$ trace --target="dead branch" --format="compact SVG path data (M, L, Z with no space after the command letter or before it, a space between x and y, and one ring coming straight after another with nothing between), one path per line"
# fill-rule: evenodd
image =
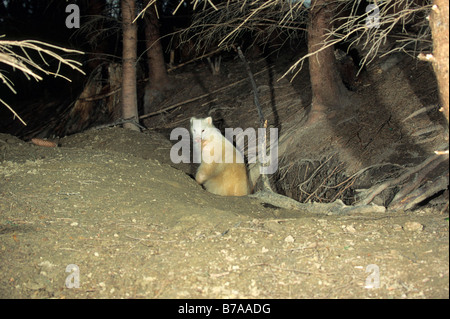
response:
M396 196L394 204L400 201L408 194L413 190L417 188L420 183L425 177L427 173L431 171L444 161L448 161L448 155L433 155L420 164L416 166L411 168L404 173L398 177L377 185L372 186L371 188L360 195L361 200L360 200L358 205L366 205L370 203L375 197L385 190L391 187L400 185L408 179L415 174L419 174L417 178L418 182L413 182L410 184L405 186L405 190L400 191L400 195Z
M176 65L177 66L169 67L167 71L168 72L170 72L181 67L194 62L198 60L200 60L206 57L207 58L212 55L213 55L222 51L222 49L218 49L210 52L208 52L200 56L194 58L190 60Z
M90 102L103 99L110 96L115 94L121 90L121 87L113 89L112 90L106 93L84 98L79 97L77 100L85 102Z
M262 160L263 163L266 163L266 159L267 137L267 121L264 117L259 99L257 86L252 72L248 63L240 47L237 47L237 51L240 58L243 63L248 75L251 84L253 89L254 100L254 104L257 109L258 114L261 128L265 128L265 132L261 147L263 159ZM265 190L273 192L270 183L268 176L265 174L261 174L260 176L263 186Z
M297 75L308 58L329 47L344 41L350 43L349 48L359 45L365 50L361 66L368 64L378 55L382 56L395 52L405 52L413 56L417 56L416 50L426 50L431 47L431 35L426 16L431 9L431 5L418 4L414 1L406 0L388 0L375 2L379 17L375 24L366 22L373 18L374 12L368 9L367 4L360 1L340 0L335 0L339 9L330 25L328 36L320 48L300 58L282 77L293 73L292 79ZM245 34L250 34L254 44L259 43L266 45L272 35L282 34L284 38L292 40L298 37L307 22L307 16L308 6L305 6L305 1L265 0L248 1L244 0L230 0L221 2L214 6L205 0L203 9L195 13L192 25L180 33L182 42L195 41L197 51L215 46L226 48L231 46ZM388 36L395 36L395 46L383 51ZM410 33L405 26L413 25L416 31ZM396 26L400 26L399 32L394 31ZM200 0L195 0L195 8ZM185 1L181 0L180 5Z
M359 1L337 0L340 4L342 13L346 10L350 10L350 14L345 14L341 17L339 12L335 14L336 18L329 24L338 26L329 30L327 38L319 49L302 57L296 62L289 69L282 77L290 73L294 74L292 79L299 73L306 59L331 46L333 46L341 42L350 42L349 48L357 46L362 47L365 51L360 67L370 64L377 55L381 57L396 52L406 52L413 56L417 56L415 50L429 48L431 44L431 39L429 27L425 19L426 14L430 9L432 5L419 5L412 1L404 0L396 1L392 0L380 1L376 3L378 9L379 18L376 25L367 25L367 19L370 19L373 12L367 11L362 15L358 13L358 6L361 5ZM397 25L402 27L400 33L395 35L397 38L395 47L383 52L382 48L386 42L388 35L392 34L394 29ZM412 34L406 30L406 24L415 24L419 30L417 34ZM412 51L407 48L412 47Z
M439 177L414 190L409 193L402 194L402 196L396 196L389 206L389 209L394 210L408 210L413 208L417 205L441 191L447 189L449 184L449 174L447 171L447 174Z
M83 52L76 50L69 49L43 42L35 40L11 41L13 40L0 40L0 62L8 65L15 69L19 70L29 79L33 78L37 81L44 79L36 72L41 72L47 75L52 75L56 77L60 77L70 82L70 79L59 73L60 71L61 65L66 65L79 72L85 74L79 67L83 64L74 60L64 58L55 52L58 50L68 53L84 54ZM27 50L31 50L38 53L41 60L47 68L49 65L45 58L45 54L58 61L58 67L55 73L50 71L33 60L29 55ZM13 83L4 74L0 72L0 79L15 95L17 92L13 87ZM12 108L7 103L0 99L0 102L4 105L25 125L27 125ZM20 53L16 53L16 49L20 49Z
M265 120L259 100L258 92L255 80L253 74L247 61L245 57L242 52L241 48L238 45L237 50L238 54L240 58L243 63L248 75L251 84L253 89L254 101L255 106L257 109L258 114L260 123L260 127L264 127Z
M303 31L306 18L303 1L299 1L294 4L284 0L257 0L253 1L233 0L219 2L214 9L210 6L196 12L191 25L180 33L180 37L183 42L194 41L197 52L212 47L217 46L221 48L227 48L232 47L235 42L245 34L250 34L253 41L250 45L257 43L264 45L268 43L271 37L283 35L285 39L292 40L296 38L299 31Z
M39 138L32 138L31 141L34 144L38 146L49 147L57 147L57 145L56 143L52 141L46 140Z
M43 78L34 71L35 70L39 71L47 75L52 75L63 78L70 82L70 79L59 73L61 64L68 66L77 71L83 74L86 74L79 68L82 64L81 62L69 59L66 59L53 51L54 50L60 50L67 53L85 54L84 52L65 48L35 40L12 41L8 40L0 40L0 62L10 65L10 66L23 72L27 78L31 77L38 81ZM57 71L53 72L45 69L35 62L27 53L26 48L38 52L42 61L47 67L49 65L44 57L45 54L55 59L60 63ZM19 54L14 51L14 48L20 48L23 54ZM9 85L7 85L14 93L16 91ZM0 79L4 80L4 76L0 73Z
M166 112L175 108L192 102L209 96L217 93L244 82L248 79L244 78L242 79L215 90L209 93L204 94L175 104L169 106L157 111L145 114L139 117L139 119L143 119L156 115ZM267 68L266 68L254 74L257 75L267 71Z

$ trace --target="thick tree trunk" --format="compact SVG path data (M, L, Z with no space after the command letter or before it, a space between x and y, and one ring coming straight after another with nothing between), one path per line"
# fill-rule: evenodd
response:
M448 122L449 120L449 2L446 0L434 0L434 5L431 11L429 18L433 41L433 54L432 65L437 79L442 105L442 111Z
M167 73L163 52L163 49L160 41L159 22L153 5L152 7L147 10L145 17L145 32L147 52L147 57L149 72L149 81L147 87L146 85L144 100L144 113L155 111L154 106L160 102L164 97L164 92L172 88L170 80Z
M309 57L309 70L312 89L312 103L310 112L308 122L311 123L326 117L326 113L337 108L345 105L348 101L347 90L343 84L338 72L333 45ZM324 0L316 0L310 11L310 17L307 30L308 38L308 53L312 53L323 47L326 36L326 32L330 29L330 23L333 17L333 10L335 5L329 4Z
M136 70L137 48L137 25L132 22L135 16L135 0L122 0L123 38L122 89L122 117L125 119L133 119L138 123L137 95L136 86ZM133 123L125 123L123 128L139 131L139 128Z

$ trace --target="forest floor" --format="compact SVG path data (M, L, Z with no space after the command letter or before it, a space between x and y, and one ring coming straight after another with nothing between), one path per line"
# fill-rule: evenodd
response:
M426 205L416 210L378 213L326 214L284 209L262 204L257 198L216 196L202 189L192 178L193 168L189 164L171 164L169 153L173 143L166 138L172 127L187 127L190 116L222 115L227 127L248 127L257 125L254 107L242 107L253 100L247 82L245 87L231 91L223 90L187 105L181 106L148 120L150 130L142 133L116 128L90 130L58 139L59 148L40 147L6 134L0 134L0 298L449 298L449 229L448 212L443 205ZM287 122L292 113L292 99L303 105L308 104L308 89L300 90L286 80L278 84L261 84L260 91L282 90L268 107L268 117L279 124ZM172 75L179 84L178 90L185 100L235 83L238 78L246 78L243 73L207 78L208 68L201 64L199 73L192 72L193 78L200 78L202 85L187 81L183 73ZM391 77L391 83L384 82L385 96L400 99L394 103L418 108L428 104L422 100L422 106L412 103L412 95L400 96L398 79ZM305 140L304 155L311 159L315 145L317 154L323 154L322 140L337 134L323 126L315 140ZM396 130L392 127L382 134L370 134L374 141L387 148L395 146L382 136ZM422 144L413 151L416 159L412 164L436 145L426 147ZM372 114L369 106L361 105L357 116ZM373 156L364 165L383 162L387 158ZM237 64L232 62L222 66L225 73ZM404 156L397 156L400 165L408 164ZM165 106L182 101L175 96ZM240 108L241 117L232 116L236 108ZM389 161L394 162L392 155L396 149L391 149ZM79 278L79 288L72 286ZM376 123L372 132L378 132Z

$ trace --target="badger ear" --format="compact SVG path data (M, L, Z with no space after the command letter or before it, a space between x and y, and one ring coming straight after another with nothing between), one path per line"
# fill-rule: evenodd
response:
M212 125L212 117L208 117L205 119L208 124L211 125Z
M192 127L192 125L194 120L196 120L196 118L195 117L191 117L190 119L190 123Z

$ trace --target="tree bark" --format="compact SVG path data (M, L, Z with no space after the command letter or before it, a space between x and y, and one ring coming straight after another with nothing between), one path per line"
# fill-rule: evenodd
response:
M125 119L135 119L133 120L138 123L137 95L136 86L136 71L137 49L137 25L132 22L135 16L135 0L122 0L121 7L122 11L123 37L122 78L122 117ZM139 127L131 122L123 124L124 128L139 131Z
M312 103L309 115L308 122L311 123L326 117L326 113L348 103L348 93L339 75L333 46L330 46L309 57L309 69L312 92ZM310 11L310 17L307 29L308 39L308 53L312 53L324 46L327 31L330 27L334 12L335 5L324 0L316 0Z
M96 27L98 31L94 31L89 42L89 49L87 66L89 70L93 70L97 67L103 62L101 56L108 51L108 43L106 39L102 37L99 43L98 36L103 28L103 22L97 22ZM104 10L106 6L106 0L91 0L86 2L86 10L88 15L93 17L97 16L101 16L104 14ZM98 38L93 41L92 37Z
M159 21L154 6L153 6L147 10L145 17L145 34L147 51L147 57L149 73L149 82L145 89L144 104L144 109L145 113L155 111L154 106L160 102L164 96L164 92L172 88L171 82L167 73L162 46L160 40Z
M447 0L435 0L429 18L433 41L433 52L432 65L437 79L440 95L442 106L442 111L448 123L449 119L449 4Z

